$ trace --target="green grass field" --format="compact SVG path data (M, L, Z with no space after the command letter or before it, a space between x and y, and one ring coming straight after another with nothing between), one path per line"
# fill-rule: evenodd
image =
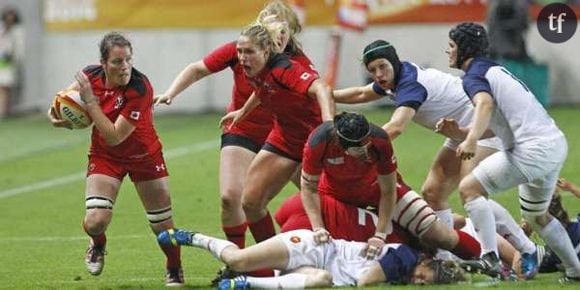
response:
M83 259L88 241L80 226L84 211L84 173L90 130L71 131L52 128L42 115L0 122L0 288L19 289L43 288L60 289L164 288L164 257L149 229L146 217L132 184L127 178L115 206L114 219L107 232L108 244L105 271L96 278L86 272ZM217 125L220 116L215 114L188 116L161 116L156 119L156 126L164 145L165 156L171 176L170 183L173 201L174 218L178 226L222 237L219 214L218 179L219 133ZM443 138L414 125L394 143L401 172L410 185L419 190L432 159L442 143ZM569 142L569 157L561 176L580 184L580 137L577 127L580 122L579 108L558 108L550 112L567 135ZM210 255L200 250L187 248L182 251L187 286L194 288L206 288L220 266ZM559 274L539 275L535 281L523 282L503 282L493 287L505 289L519 288L540 289L573 289L572 285L564 287L556 283ZM494 197L519 219L517 193L513 190ZM375 123L383 124L390 117L390 110L370 110L367 115ZM567 193L563 195L565 205L573 216L580 211L580 201ZM293 186L288 186L270 205L270 210L274 212L282 199L296 191ZM438 289L478 287L474 284L429 288ZM457 194L453 194L454 209L463 212ZM475 276L474 282L485 280L483 276Z

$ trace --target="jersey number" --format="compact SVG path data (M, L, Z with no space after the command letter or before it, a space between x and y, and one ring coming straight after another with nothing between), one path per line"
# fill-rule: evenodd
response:
M376 226L378 222L378 216L372 212L361 208L357 208L358 212L358 224L364 226L366 225L366 219L367 215L371 217L372 221L376 228Z
M530 91L526 85L525 85L523 81L522 81L516 77L511 73L504 68L502 66L501 70L512 78L516 81L519 82L526 91L526 92L530 92Z

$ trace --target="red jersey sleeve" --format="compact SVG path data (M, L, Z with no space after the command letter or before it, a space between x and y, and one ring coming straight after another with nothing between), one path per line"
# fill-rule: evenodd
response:
M291 56L291 60L298 62L301 65L305 68L309 70L314 74L318 75L318 72L315 67L312 63L310 59L304 54L303 53L299 53L299 54Z
M129 84L125 95L127 104L121 109L120 115L124 116L131 123L136 126L138 122L144 119L148 119L149 115L152 114L153 96L153 89L149 81L146 76L140 73L134 73L134 76Z
M94 78L104 75L104 72L101 65L91 65L87 66L82 70L85 75L92 81L94 80Z
M289 89L299 94L308 95L308 90L313 81L319 78L317 72L309 68L306 68L299 63L295 61L285 58L285 56L280 56L281 59L276 61L273 68L272 73L273 76L276 81Z
M203 60L204 63L209 70L214 73L225 69L233 65L238 62L236 46L236 42L231 42L223 45L219 47L206 56Z
M310 134L307 142L304 148L302 163L303 171L311 175L319 175L322 173L324 156L330 136L329 134L333 127L333 123L329 121L320 125Z

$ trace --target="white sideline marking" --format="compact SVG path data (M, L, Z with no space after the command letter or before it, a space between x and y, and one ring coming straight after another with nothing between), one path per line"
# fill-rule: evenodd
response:
M45 189L78 181L84 179L87 172L84 171L76 173L67 176L51 179L28 185L3 191L0 191L0 199L2 199L26 193ZM200 143L198 143L193 145L180 147L164 152L164 156L166 159L170 159L183 156L188 154L202 151L216 147L220 143L216 140Z

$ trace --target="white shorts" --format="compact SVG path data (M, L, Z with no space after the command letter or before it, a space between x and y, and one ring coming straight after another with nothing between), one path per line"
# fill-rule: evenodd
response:
M286 270L288 271L302 267L308 266L326 270L331 273L334 286L355 286L360 276L377 260L368 260L361 255L362 251L365 247L367 243L339 240L332 240L331 242L318 245L313 241L313 232L309 230L295 230L278 234L277 237L283 241L289 252L289 261ZM376 258L378 259L386 254L389 248L398 247L399 244L387 244Z
M562 167L567 155L568 147L565 138L561 137L535 142L528 142L507 151L499 151L484 159L472 172L488 194L498 193L518 185L521 209L528 214L541 215L547 210Z
M315 268L324 269L324 265L326 253L329 249L329 243L318 245L313 241L313 232L309 230L296 230L278 234L277 237L283 241L289 252L289 261L286 270L291 270L306 266L315 267Z

